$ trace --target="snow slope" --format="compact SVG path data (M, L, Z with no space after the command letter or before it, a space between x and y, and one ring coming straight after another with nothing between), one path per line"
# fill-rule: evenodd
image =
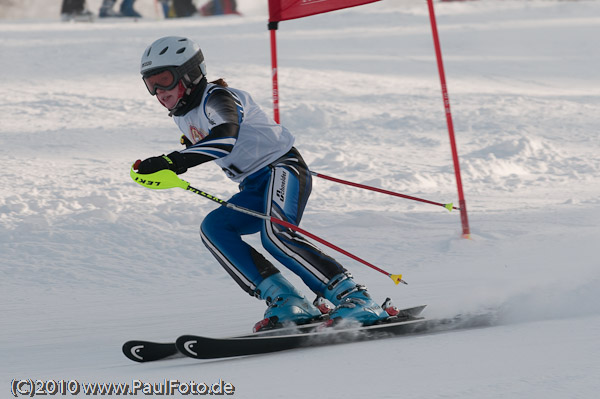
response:
M181 190L150 191L133 184L127 174L133 160L178 149L179 132L155 99L148 95L138 75L138 60L145 46L162 35L186 35L202 43L210 78L225 77L231 85L250 91L261 105L270 110L270 62L266 11L255 0L246 2L247 16L163 21L151 16L140 20L61 23L54 14L0 21L0 160L0 393L8 398L12 379L76 379L82 382L160 382L166 379L212 383L221 379L236 386L234 397L245 398L443 398L593 398L600 387L600 265L597 254L600 232L600 58L596 38L600 36L600 3L592 1L480 1L436 4L440 32L473 238L461 239L459 213L316 179L302 227L392 272L402 273L410 285L395 287L386 277L335 253L376 298L393 297L398 305L428 304L427 318L486 313L496 321L492 327L208 362L180 359L152 364L133 364L119 352L126 339L170 340L183 333L197 333L215 336L248 332L265 307L239 290L199 241L198 224L215 205ZM386 1L362 7L282 23L278 32L282 120L297 136L297 145L314 171L441 202L458 202L426 6L421 1ZM212 164L190 170L184 177L197 187L225 199L238 189Z

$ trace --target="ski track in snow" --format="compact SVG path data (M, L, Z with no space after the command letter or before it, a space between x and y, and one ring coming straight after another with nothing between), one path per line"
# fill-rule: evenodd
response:
M265 8L260 1L246 1L245 17L159 21L151 17L135 21L97 21L91 24L61 23L47 1L34 16L18 10L1 23L0 130L0 295L2 312L0 391L7 391L12 378L61 378L97 381L227 380L236 386L235 397L300 398L319 392L320 397L435 398L594 397L599 389L600 271L595 249L600 241L600 58L594 38L600 34L600 4L591 1L478 1L436 5L472 235L470 241L460 238L459 212L352 188L316 178L302 227L393 273L402 273L410 285L395 287L383 276L335 253L376 298L393 297L398 306L428 305L424 315L429 319L461 317L460 330L222 361L198 362L182 359L147 365L131 364L120 352L120 344L129 339L171 340L184 333L218 336L248 332L265 307L242 292L201 245L198 226L214 205L181 190L147 191L132 183L127 173L134 160L178 149L178 131L158 104L147 93L137 72L140 53L149 42L162 35L186 35L201 42L210 78L225 77L232 86L247 90L270 112L270 64ZM296 134L298 146L313 171L440 202L458 202L426 6L421 1L384 2L281 24L278 34L279 69L282 121ZM226 200L238 190L213 164L188 171L184 178L197 187ZM153 15L153 5L138 2L145 15Z

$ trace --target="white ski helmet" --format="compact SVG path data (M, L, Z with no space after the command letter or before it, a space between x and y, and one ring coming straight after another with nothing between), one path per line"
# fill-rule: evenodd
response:
M191 40L184 37L168 36L157 40L147 47L142 56L141 63L140 72L149 91L152 95L156 95L156 88L160 88L168 90L176 86L181 80L188 90L198 84L202 78L206 75L206 68L203 55L199 45ZM153 81L145 79L166 71L170 71L172 80Z

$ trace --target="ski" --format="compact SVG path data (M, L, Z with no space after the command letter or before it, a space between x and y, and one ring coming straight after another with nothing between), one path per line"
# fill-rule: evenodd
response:
M329 319L329 315L323 315L326 317L321 317L314 321L306 324L276 327L276 328L262 330L258 332L235 336L235 338L239 338L263 336L281 335L303 333L309 332L323 325L323 323ZM402 321L415 318L425 309L426 305L419 306L399 310L399 314L389 320Z
M161 343L149 341L135 340L127 341L122 347L123 354L131 360L138 362L147 362L182 356L177 349L175 343Z
M137 362L148 362L181 357L185 356L177 350L175 342L159 342L140 340L132 340L124 343L122 347L122 351L125 356L131 360ZM311 330L322 324L325 320L320 320L316 322L290 327L283 327L239 336L237 337L264 336L290 333L293 332L297 333Z
M131 360L137 362L148 362L181 357L185 356L177 350L175 342L159 342L140 340L132 340L124 343L122 347L122 351L125 356ZM312 323L290 327L283 327L237 336L240 337L263 336L302 332L311 330L322 324L325 320L320 320Z
M421 306L414 308L406 309L398 315L385 322L371 326L349 325L343 322L333 327L327 327L323 328L315 327L308 330L290 334L283 334L275 329L272 334L257 334L224 338L215 338L193 335L182 335L176 341L177 350L187 356L198 359L209 359L233 357L262 354L304 347L319 346L360 341L378 339L394 336L404 335L420 331L418 326L426 320L417 316L426 306Z
M149 362L188 356L188 350L180 350L175 342L158 342L139 340L132 340L124 343L122 347L123 354L132 361L139 362ZM272 337L282 337L309 334L314 334L317 328L322 326L326 318L324 318L307 324L288 326L265 330L255 333L245 334L222 339L220 341L236 339L240 340L245 339L254 339ZM424 309L425 305L400 310L397 316L393 317L393 322L378 325L372 327L383 326L387 326L391 328L393 324L397 324L415 319L423 320L417 317ZM188 345L188 349L195 353L194 348ZM326 332L335 331L333 328L329 328ZM359 327L358 329L365 329L368 327Z

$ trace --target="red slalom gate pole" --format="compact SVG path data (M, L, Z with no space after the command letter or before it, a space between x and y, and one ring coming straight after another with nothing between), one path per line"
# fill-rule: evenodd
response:
M449 97L443 64L441 49L437 27L434 8L433 4L433 0L427 0L428 4L434 44L440 80L449 135L451 147L458 193L460 213L461 214L462 234L464 238L470 238L470 233L466 205L462 184L458 154L456 144Z
M332 177L315 172L311 171L311 175L335 182L355 187L373 191L407 199L421 202L444 207L450 211L453 209L460 210L460 208L454 207L452 203L445 204L424 199L394 192L379 188L369 186L344 180Z
M269 22L268 27L270 31L271 60L272 68L272 89L273 103L274 119L276 123L280 124L279 107L278 82L277 50L276 45L276 32L278 28L278 22Z

